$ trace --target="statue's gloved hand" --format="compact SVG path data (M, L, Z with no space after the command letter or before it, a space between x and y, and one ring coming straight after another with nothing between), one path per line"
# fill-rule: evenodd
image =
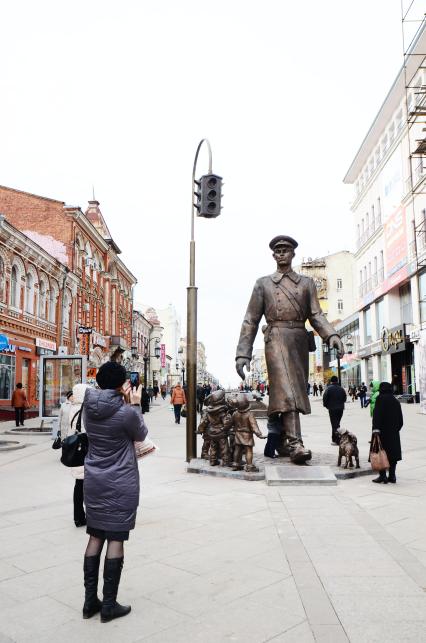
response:
M334 348L336 349L338 353L340 358L345 354L345 351L344 346L339 336L337 335L332 335L329 339L329 344L330 348Z
M241 379L245 380L244 366L246 369L248 373L250 370L250 359L242 357L240 357L236 359L236 370Z

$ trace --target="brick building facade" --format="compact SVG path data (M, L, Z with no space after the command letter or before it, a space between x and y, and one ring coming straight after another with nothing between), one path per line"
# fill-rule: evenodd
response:
M133 287L137 280L120 259L120 250L113 240L105 223L97 201L90 201L86 213L78 207L67 206L64 202L0 186L0 209L4 226L16 229L17 251L22 246L22 256L16 255L15 271L10 256L3 255L3 306L0 310L0 332L14 334L33 343L36 330L46 327L49 340L58 346L64 346L69 353L88 354L90 366L99 366L115 347L130 348L132 340ZM44 272L37 268L44 263L51 265L52 276L44 277ZM28 314L35 325L32 330L26 325ZM92 329L90 334L79 333L81 326ZM53 307L56 312L53 322ZM15 379L20 374L17 369Z

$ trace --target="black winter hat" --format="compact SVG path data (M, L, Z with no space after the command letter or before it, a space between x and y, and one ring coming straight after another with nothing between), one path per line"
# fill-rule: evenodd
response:
M96 381L101 389L117 389L121 387L126 380L126 369L120 364L113 361L108 361L101 366L96 376Z

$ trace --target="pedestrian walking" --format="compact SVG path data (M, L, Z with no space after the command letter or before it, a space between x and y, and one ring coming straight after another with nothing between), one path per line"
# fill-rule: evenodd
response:
M323 396L323 406L328 409L332 431L332 436L331 440L333 445L338 445L340 440L338 430L344 410L345 403L347 398L346 393L343 387L339 385L338 379L336 376L332 376L330 380L330 384L326 389Z
M159 389L158 385L154 385L153 388L153 396L156 401L159 393Z
M167 392L167 388L165 383L163 383L160 388L161 396L163 400L165 400Z
M373 416L376 400L379 394L380 384L381 383L377 380L373 380L371 384L371 390L372 388L370 399L370 414L372 418Z
M321 397L322 397L324 388L321 382L318 386L318 389Z
M89 388L85 393L83 417L89 441L89 446L84 467L85 472L84 489L86 502L88 542L84 559L84 573L85 599L83 609L83 618L89 618L100 611L102 623L124 616L130 612L131 606L121 606L116 600L124 561L124 541L129 540L129 533L135 526L137 509L139 502L139 474L134 443L145 440L147 431L140 408L140 392L133 393L126 381L126 369L116 362L107 362L100 367L96 377L99 389ZM103 602L99 601L97 594L100 559L105 540L107 544L103 574ZM124 399L130 392L130 405Z
M90 386L82 383L74 385L69 401L69 407L65 406L66 402L61 406L59 418L59 429L61 433L61 439L63 440L67 437L73 435L78 429L82 432L85 432L84 422L81 416L81 409L86 391ZM79 466L68 469L75 480L73 495L73 510L74 522L76 527L81 527L86 525L86 516L84 506L84 466Z
M400 436L400 431L403 425L403 417L400 403L394 396L392 386L389 382L381 382L379 388L379 393L375 400L373 414L373 423L372 425L373 433L379 433L383 449L386 451L389 463L389 467L388 478L385 470L380 471L379 476L372 481L376 483L396 483L396 470L397 462L402 459Z
M173 390L171 401L171 403L174 407L175 421L176 424L180 424L181 410L183 405L186 404L186 400L185 393L180 384L181 383L177 383Z
M318 386L316 382L313 385L313 396L318 396Z
M147 391L149 398L151 404L154 396L153 386L152 388L152 386L148 386Z
M200 383L197 387L196 393L197 403L197 412L201 414L203 409L204 401L206 396L204 388Z
M149 412L150 408L150 398L148 394L147 390L144 386L142 389L141 398L141 404L142 414Z
M360 401L361 408L365 408L367 406L366 402L367 388L364 383L363 381L361 385L359 388L359 392L358 394Z
M308 381L306 387L307 396L308 395L309 397L311 390L311 385Z
M20 382L16 384L16 388L12 394L11 404L15 411L15 419L16 427L24 426L25 414L25 409L29 406L26 395L23 385Z

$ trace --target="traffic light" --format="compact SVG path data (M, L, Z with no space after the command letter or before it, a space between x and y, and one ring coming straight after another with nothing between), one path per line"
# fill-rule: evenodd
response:
M209 174L201 177L199 181L195 181L198 191L194 192L197 199L196 203L194 204L198 211L198 216L208 218L215 218L220 214L221 206L221 201L222 177L213 174Z

